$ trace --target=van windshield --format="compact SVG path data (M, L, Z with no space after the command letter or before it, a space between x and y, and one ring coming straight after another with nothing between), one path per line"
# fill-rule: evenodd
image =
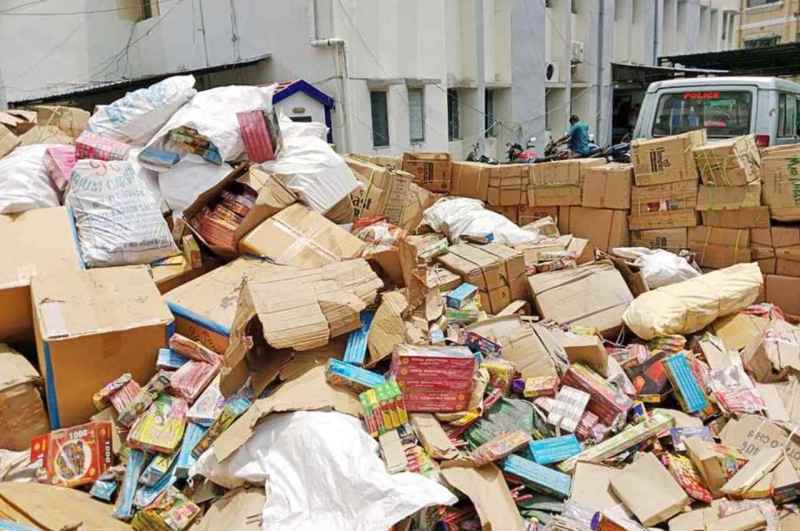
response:
M659 99L656 117L652 133L653 137L677 134L697 129L706 128L708 137L722 138L750 134L752 95L750 91L728 91L712 90L710 91L692 91L664 94Z

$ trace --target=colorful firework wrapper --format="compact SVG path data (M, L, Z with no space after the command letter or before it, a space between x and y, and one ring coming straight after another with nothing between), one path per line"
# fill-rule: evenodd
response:
M111 466L113 461L112 444L112 424L107 421L98 421L55 431L32 438L30 456L31 462L40 462L44 481L56 485L71 487L93 483Z
M195 401L216 376L219 372L221 364L218 356L213 363L209 363L192 359L177 370L171 375L170 382L170 386L175 394L191 403Z
M171 454L176 450L183 436L186 423L187 404L185 400L161 394L153 403L144 415L138 420L129 433L127 440L129 445L134 448L150 451Z
M170 383L170 374L164 371L159 371L148 383L126 406L123 410L118 412L117 422L127 428L131 427L134 423L151 405L158 395L166 389Z
M104 388L94 394L92 398L95 408L100 411L106 408L110 403L117 412L124 410L131 401L138 395L141 390L140 386L132 378L131 373L126 373L104 386Z
M182 531L188 528L191 524L201 513L201 508L174 487L169 487L150 505L145 509L137 513L133 519L132 524L133 529L168 531Z
M218 359L218 355L214 352L201 344L182 335L175 333L169 338L169 348L173 351L190 359L198 361L203 361L207 363L215 363Z
M686 457L672 454L664 454L662 460L674 478L688 495L694 499L706 503L710 503L713 499L712 493L704 486L702 479L690 460Z
M478 466L502 459L513 453L527 444L531 441L531 435L519 430L504 433L494 438L475 449L471 455L473 462Z
M527 398L548 397L555 397L559 383L559 378L556 376L547 376L543 377L531 377L524 380L524 388L522 392L523 396Z

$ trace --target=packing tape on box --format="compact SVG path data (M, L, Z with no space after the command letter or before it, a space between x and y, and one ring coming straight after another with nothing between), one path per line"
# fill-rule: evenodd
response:
M275 223L276 227L295 238L295 241L290 245L277 257L273 260L280 265L289 265L285 262L296 257L305 248L309 248L320 255L332 262L339 262L340 258L321 246L311 239L318 233L314 233L307 236L293 227L280 220L275 218L270 219Z
M728 178L728 160L733 159L739 161L743 156L751 164L757 168L761 168L758 158L749 150L744 153L734 153L720 157L719 156L709 157L710 153L702 152L695 158L700 174L706 177L706 183L711 186L732 186L736 185ZM753 179L746 182L746 186L760 181L760 174L757 174ZM701 159L699 162L697 158ZM707 177L709 174L711 178Z
M43 316L43 323L45 330L45 340L61 337L64 337L69 335L65 320L61 308L61 302L57 301L44 301L39 304L40 310Z

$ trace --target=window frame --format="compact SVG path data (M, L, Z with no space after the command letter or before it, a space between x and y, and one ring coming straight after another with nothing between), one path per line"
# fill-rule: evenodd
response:
M496 109L496 90L487 88L484 92L484 138L497 138Z
M778 120L776 132L776 138L785 139L792 139L797 137L797 95L792 93L780 92L778 104ZM790 127L788 135L786 128L787 124Z
M712 88L705 90L694 90L690 88L686 88L676 91L663 92L659 95L655 105L654 115L650 127L650 136L653 138L662 138L668 136L680 134L697 129L705 128L709 132L709 138L732 138L738 136L749 134L752 130L755 107L757 103L756 96L752 91L727 87L722 89ZM689 92L696 92L700 93L707 92L729 93L740 94L747 94L749 98L749 107L747 117L747 131L734 134L718 135L712 134L715 132L713 128L709 130L704 123L700 123L698 127L666 132L657 132L657 128L662 109L662 102L665 98L672 97L678 97ZM701 99L700 102L705 101Z
M452 142L456 141L463 140L460 125L461 119L460 114L460 94L458 89L452 88L447 90L447 101L448 123L448 140Z
M389 117L389 105L388 90L384 89L374 89L369 91L370 93L370 98L372 127L371 128L373 147L380 148L389 147L391 144ZM385 143L377 143L378 136L384 136L382 131L378 131L376 127L376 102L374 97L379 94L381 94L383 98L382 104L384 113L385 135Z
M424 87L409 87L407 90L409 114L409 142L412 144L419 144L425 142L425 95ZM414 138L414 117L412 111L412 94L419 94L419 117L418 115L420 136Z

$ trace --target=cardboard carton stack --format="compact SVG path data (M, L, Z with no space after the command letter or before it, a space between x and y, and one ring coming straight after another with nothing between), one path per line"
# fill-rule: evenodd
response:
M761 178L763 186L763 196L764 204L770 208L770 215L773 220L784 222L795 222L800 221L800 176L800 143L782 146L776 146L765 149L761 155Z
M533 221L533 212L528 210L529 165L521 164L506 164L494 165L472 162L452 162L451 171L450 195L473 198L484 201L488 208L503 215L515 223L520 224L522 219Z
M707 138L703 129L669 137L633 141L631 148L631 155L634 168L634 185L631 191L631 213L629 220L632 244L636 245L649 243L658 246L662 244L672 250L686 247L688 242L687 228L698 225L697 205L699 177L691 149L704 145Z

